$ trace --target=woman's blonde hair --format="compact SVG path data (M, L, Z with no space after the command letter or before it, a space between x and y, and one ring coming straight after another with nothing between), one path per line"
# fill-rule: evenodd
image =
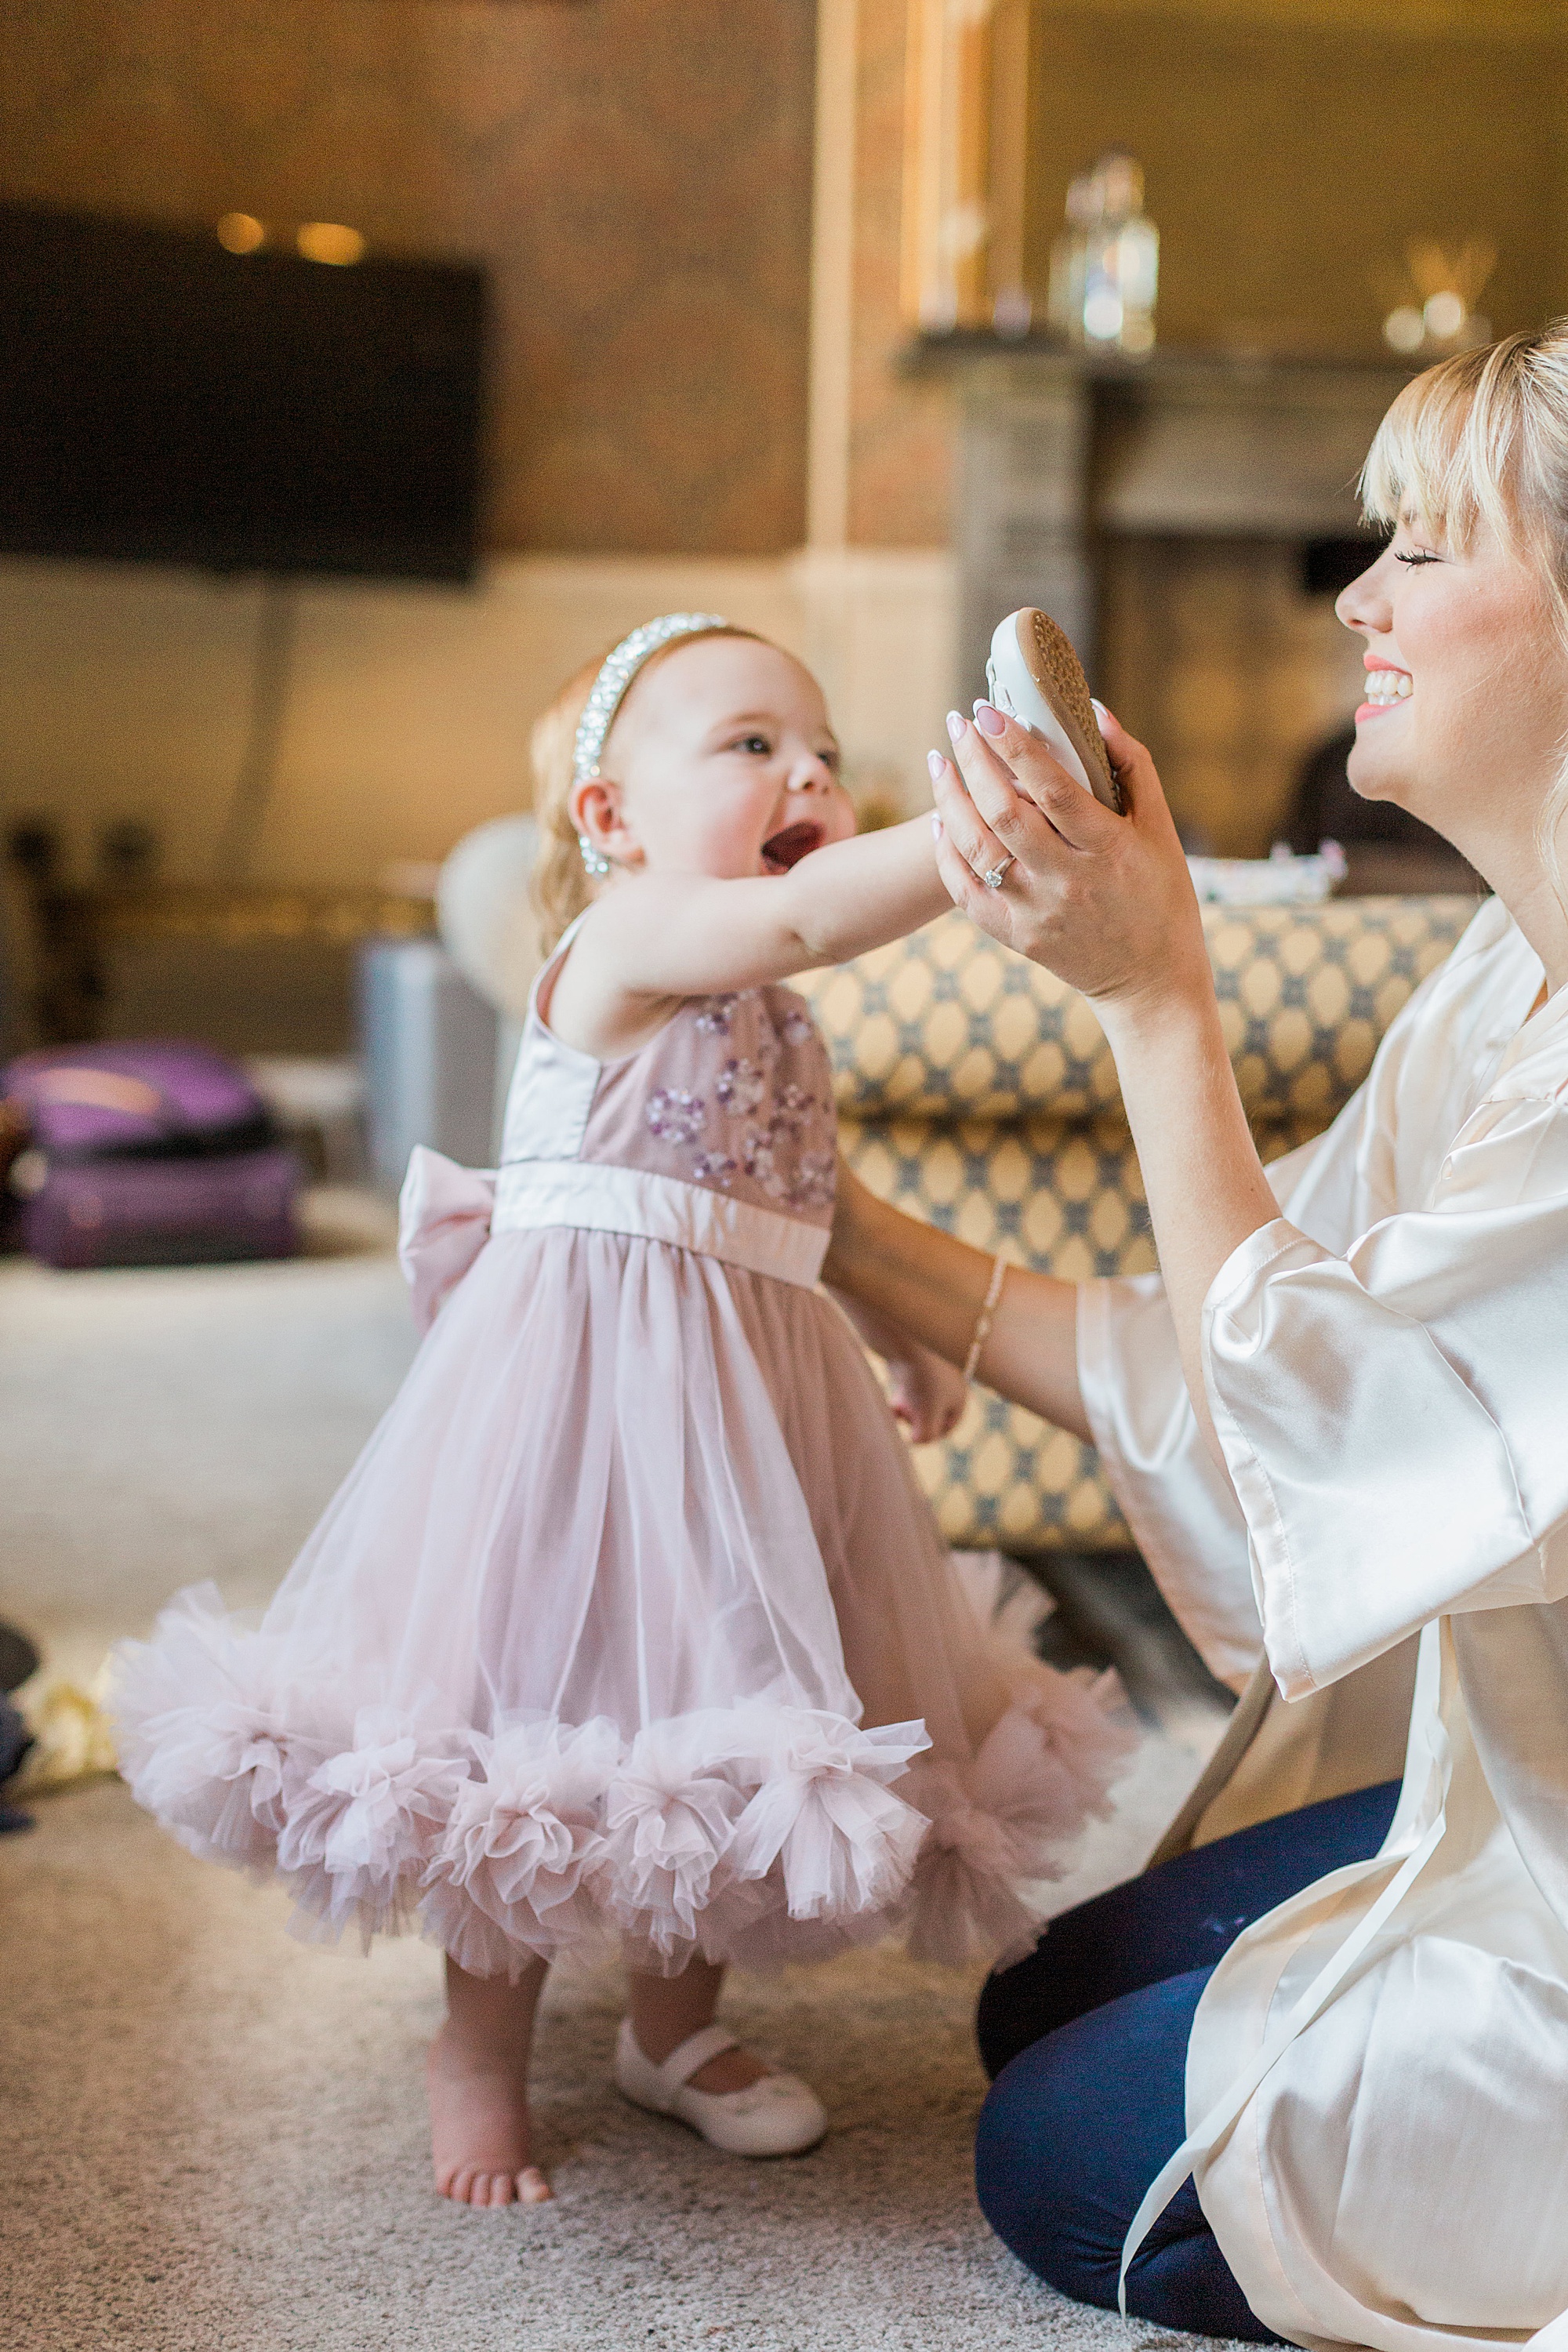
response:
M605 647L605 653L573 674L535 723L529 740L533 781L533 812L539 833L539 847L531 887L541 952L548 956L567 927L588 904L592 893L568 804L574 780L574 760L577 727L595 679L613 647ZM659 647L639 667L626 693L634 692L637 681L677 650L703 637L730 636L755 639L758 633L727 625L685 634Z
M1546 589L1564 654L1568 658L1568 319L1455 356L1416 376L1397 396L1377 431L1360 478L1363 511L1368 520L1392 529L1404 513L1441 530L1455 549L1463 553L1480 529L1488 529L1532 565ZM1559 774L1541 811L1537 844L1558 896L1568 906L1558 836L1568 818L1568 747L1564 742Z

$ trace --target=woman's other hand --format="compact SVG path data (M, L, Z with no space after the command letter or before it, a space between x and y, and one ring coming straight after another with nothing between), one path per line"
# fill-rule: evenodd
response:
M1125 814L1118 816L1100 804L1028 730L982 702L973 721L952 713L952 757L931 756L932 783L941 823L938 866L951 898L993 937L1047 967L1107 1013L1212 986L1197 903L1179 839L1149 752L1106 713L1101 730L1123 794ZM1010 860L999 887L987 887L982 877Z
M911 1341L886 1359L890 1408L914 1445L931 1443L950 1435L963 1412L969 1388L961 1371L924 1347Z
M961 1412L968 1388L958 1367L966 1361L994 1271L993 1257L944 1231L905 1214L869 1192L841 1160L838 1167L834 1230L822 1279L838 1297L863 1339L892 1367L911 1360L915 1349L942 1363L921 1375L919 1391L893 1402L917 1444L948 1433ZM1078 1380L1076 1338L1077 1292L1072 1283L1013 1266L994 1318L984 1354L985 1385L1085 1440L1092 1439Z
M968 1383L954 1364L923 1343L898 1318L863 1295L852 1247L825 1266L825 1279L838 1292L839 1303L864 1344L884 1360L890 1408L913 1444L927 1444L946 1436L960 1419L968 1396ZM891 1212L884 1212L897 1228L906 1228L910 1240L926 1230ZM840 1191L860 1190L840 1167ZM938 1308L937 1322L948 1321Z

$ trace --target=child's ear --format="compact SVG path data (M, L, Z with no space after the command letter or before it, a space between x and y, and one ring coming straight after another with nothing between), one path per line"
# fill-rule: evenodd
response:
M597 777L574 783L568 799L568 810L574 828L603 856L622 868L638 868L644 861L643 847L624 816L620 786L614 780Z

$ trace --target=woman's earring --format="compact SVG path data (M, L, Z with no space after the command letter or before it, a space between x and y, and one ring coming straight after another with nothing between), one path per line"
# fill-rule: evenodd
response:
M595 845L585 834L581 832L576 835L584 869L590 877L600 878L611 872L611 863Z

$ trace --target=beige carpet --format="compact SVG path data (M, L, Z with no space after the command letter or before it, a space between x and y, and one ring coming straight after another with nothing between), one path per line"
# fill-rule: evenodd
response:
M418 2063L439 2011L438 1956L417 1942L382 1948L370 1961L293 1941L279 1896L188 1859L136 1811L119 1783L102 1780L38 1798L35 1831L0 1841L0 2341L52 2352L917 2352L1181 2343L1068 2304L1034 2283L988 2233L973 2204L968 2159L983 2084L969 2032L973 1985L883 1952L729 1990L727 2019L819 2085L835 2121L826 2145L797 2163L749 2168L623 2105L605 2083L618 2000L613 1975L564 1978L549 1993L537 2094L558 2200L546 2209L470 2215L428 2191ZM58 1671L89 1673L114 1634L142 1629L170 1591L210 1574L237 1602L263 1600L393 1390L412 1347L402 1292L375 1214L345 1197L317 1204L318 1255L287 1267L54 1277L16 1262L0 1266L0 1612L29 1626ZM1195 1771L1204 1727L1151 1739L1063 1899L1126 1873Z

